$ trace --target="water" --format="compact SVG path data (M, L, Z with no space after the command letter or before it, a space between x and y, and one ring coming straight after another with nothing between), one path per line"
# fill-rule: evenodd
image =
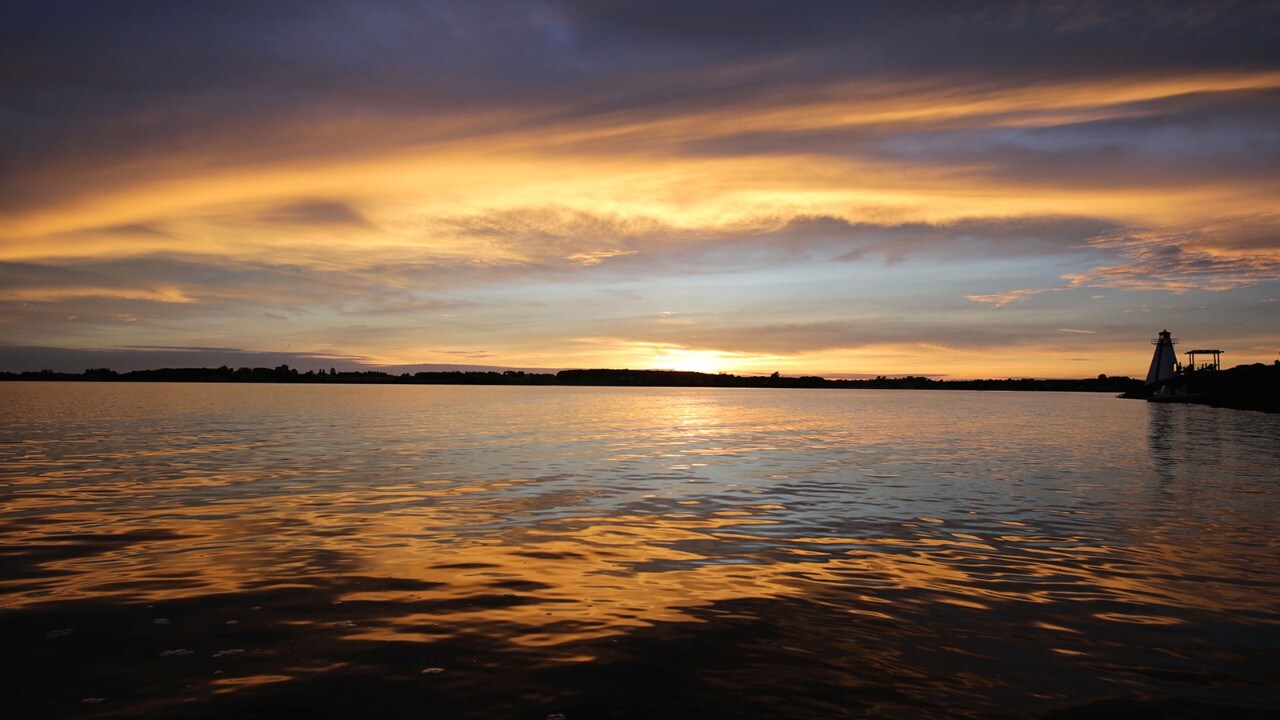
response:
M1080 394L807 390L0 383L0 661L0 711L6 717L344 717L609 718L1272 717L1280 707L1280 416Z

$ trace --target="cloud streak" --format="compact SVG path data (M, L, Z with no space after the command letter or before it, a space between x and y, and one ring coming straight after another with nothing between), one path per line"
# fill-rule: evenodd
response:
M1223 221L1202 227L1174 232L1143 230L1105 234L1091 240L1091 246L1112 252L1123 258L1122 262L1097 266L1085 272L1063 276L1075 287L1119 288L1133 290L1161 290L1183 293L1194 290L1221 291L1275 281L1280 275L1280 238L1276 215Z

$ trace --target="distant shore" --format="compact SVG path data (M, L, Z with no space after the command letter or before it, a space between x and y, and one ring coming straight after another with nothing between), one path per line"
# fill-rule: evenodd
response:
M1092 392L1120 393L1141 391L1143 382L1134 378L1101 376L1085 379L1021 379L939 380L921 376L879 377L864 379L831 379L815 376L747 376L659 370L601 369L566 370L555 373L528 373L520 371L445 371L396 374L374 371L302 371L282 365L274 368L169 368L120 372L105 368L89 369L82 373L38 372L0 372L0 380L21 381L114 382L185 382L208 383L232 382L336 384L426 384L572 386L708 387L872 389L923 389Z

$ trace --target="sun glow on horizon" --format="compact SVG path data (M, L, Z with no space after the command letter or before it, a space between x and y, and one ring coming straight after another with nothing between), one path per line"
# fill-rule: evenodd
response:
M727 372L741 359L730 354L712 350L695 350L672 347L657 347L646 357L641 355L641 363L648 369L668 370L712 374Z

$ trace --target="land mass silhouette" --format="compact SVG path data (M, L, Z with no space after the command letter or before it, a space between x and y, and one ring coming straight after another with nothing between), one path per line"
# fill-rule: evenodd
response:
M1271 365L1259 363L1237 366L1226 370L1206 369L1186 371L1160 383L1143 384L1140 388L1124 393L1122 397L1167 403L1194 404L1268 412L1280 412L1280 360ZM1164 393L1158 391L1162 385L1166 388Z
M817 376L784 376L778 373L765 376L751 376L666 370L609 369L585 369L565 370L555 373L529 373L521 371L438 371L395 374L378 371L299 370L285 365L274 367L167 368L119 372L106 368L88 369L82 373L40 372L0 372L0 380L109 382L233 382L368 384L437 384L678 387L743 387L768 388L1024 390L1095 392L1135 392L1141 389L1143 381L1127 377L1109 377L1105 375L1086 379L1032 379L940 380L922 376L880 377L864 379L829 379Z
M396 374L371 370L349 371L300 370L283 365L272 368L223 366L215 368L167 368L119 372L106 368L93 368L77 374L51 371L0 372L0 381L255 383L366 384L410 385L417 384L563 386L872 389L1094 392L1115 393L1130 399L1152 399L1152 388L1139 379L1101 374L1095 378L1075 379L1046 379L1024 378L957 380L942 380L921 376L879 377L863 379L829 379L817 376L748 376L723 373L713 374L689 371L628 369L577 369L548 373L532 373L521 371L428 371ZM1272 365L1257 363L1197 375L1193 393L1174 401L1235 409L1280 412L1280 362Z

